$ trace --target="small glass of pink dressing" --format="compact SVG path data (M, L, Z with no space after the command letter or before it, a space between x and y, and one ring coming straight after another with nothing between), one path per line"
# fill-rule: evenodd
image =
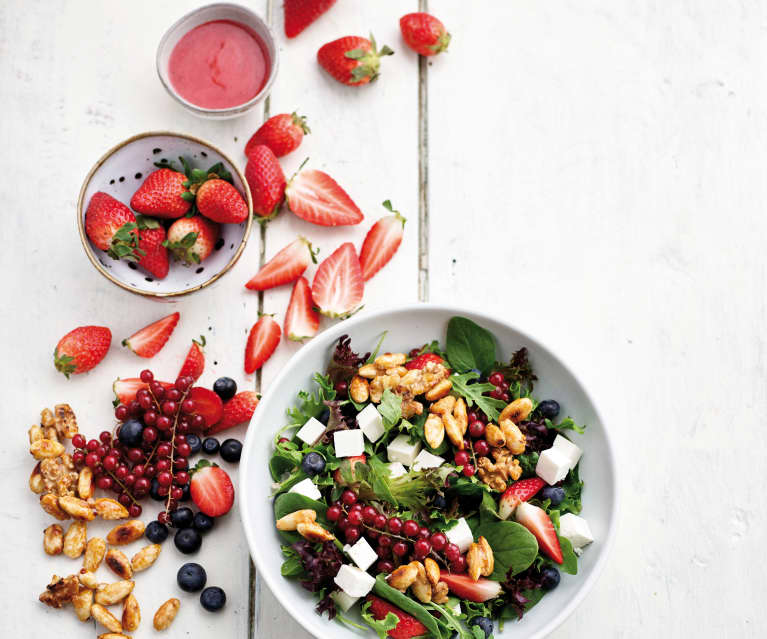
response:
M246 8L235 4L217 3L196 9L175 22L164 35L158 47L156 61L158 74L163 85L170 95L190 111L201 117L223 119L242 115L266 97L275 79L278 67L278 52L272 30L258 15Z

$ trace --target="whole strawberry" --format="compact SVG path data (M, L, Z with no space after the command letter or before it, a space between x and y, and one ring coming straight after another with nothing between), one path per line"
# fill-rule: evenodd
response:
M171 219L179 218L187 213L191 206L191 202L182 195L188 191L185 185L187 178L184 174L169 168L161 168L148 175L131 199L130 204L133 209L142 214Z
M300 144L304 135L310 133L305 117L299 116L295 112L291 114L278 114L268 119L251 137L245 147L245 155L249 157L251 152L257 145L264 145L270 148L276 157L281 157L295 150Z
M246 220L248 216L248 205L237 189L226 180L215 178L204 181L196 190L196 205L200 213L209 219L219 223L232 223L237 224Z
M336 0L285 0L284 5L284 25L285 35L289 38L295 37L330 8L335 4Z
M163 244L176 258L189 264L200 263L206 259L214 249L219 233L219 225L201 216L195 216L190 218L181 218L175 221L168 230L167 238Z
M447 49L451 36L446 30L442 22L435 17L425 12L417 12L402 16L400 20L400 27L403 38L408 46L420 55L429 56L439 54Z
M74 329L61 338L54 351L54 367L68 378L70 374L79 374L91 370L105 357L110 347L112 335L109 328L97 326L83 326Z
M376 79L379 75L380 57L395 53L385 44L380 51L376 49L376 43L371 33L370 39L357 36L346 36L321 46L317 54L318 63L337 80L344 84L354 86L366 84Z
M104 251L109 251L112 247L113 240L116 233L122 228L126 234L134 231L134 244L137 240L135 239L136 219L132 211L125 205L106 193L97 191L92 197L88 205L85 215L85 231L91 242L98 248Z
M278 213L285 195L286 181L284 174L277 158L267 145L257 145L251 149L245 171L245 176L251 191L254 212L261 217L270 219Z
M156 219L138 215L136 219L136 225L125 225L118 230L113 239L109 254L116 258L120 258L135 262L158 279L163 279L169 272L169 262L167 250L163 244L166 238L165 230ZM136 242L135 233L133 226L138 227L138 242Z

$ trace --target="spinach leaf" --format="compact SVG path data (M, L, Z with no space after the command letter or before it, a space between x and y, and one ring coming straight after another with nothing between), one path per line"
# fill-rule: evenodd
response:
M374 585L373 590L377 595L393 604L420 621L429 631L432 637L439 639L444 636L435 618L420 604L406 595L388 585L383 575L379 574Z
M371 601L366 601L362 607L361 612L361 617L376 633L379 639L388 639L388 632L396 628L399 618L392 612L388 612L385 618L381 620L376 620L369 611Z
M304 573L304 571L300 560L296 557L290 557L284 561L281 567L281 575L287 578L299 576Z
M448 359L453 368L461 372L477 369L484 374L488 373L496 361L496 347L493 335L488 331L467 318L456 316L449 320L447 331L446 347Z
M471 407L476 404L492 421L497 421L501 411L505 408L506 403L500 400L484 395L483 392L495 390L495 386L488 383L480 383L473 380L479 379L479 374L475 371L471 371L461 374L454 374L450 376L454 391L464 397L469 407Z
M269 463L269 468L271 476L274 481L278 481L284 473L291 471L302 462L302 453L296 449L289 448L288 445L295 447L295 444L283 443L276 448Z
M285 493L277 497L274 504L274 509L275 521L286 515L302 509L311 509L317 511L317 520L323 524L327 523L325 518L325 514L327 507L323 502L317 501L295 492L293 493Z
M573 549L571 542L567 539L558 535L559 541L563 556L563 563L559 567L560 570L566 573L574 575L577 574L577 557Z
M493 550L495 561L495 567L490 579L504 581L510 568L513 576L528 568L534 561L538 553L538 544L534 536L525 528L516 522L504 521L496 521L481 524L477 530L475 535L485 537Z

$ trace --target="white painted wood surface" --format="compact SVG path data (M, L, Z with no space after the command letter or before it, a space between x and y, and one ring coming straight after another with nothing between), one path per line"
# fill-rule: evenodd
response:
M431 61L426 72L428 151L428 293L430 301L460 303L495 312L535 334L576 366L600 399L622 455L624 509L613 559L590 596L555 637L761 637L767 629L759 607L766 593L759 560L767 519L762 503L767 449L760 417L766 405L764 357L764 257L767 137L763 75L765 8L758 2L637 3L626 0L546 3L432 0L430 8L454 33L450 53ZM206 137L244 164L242 145L261 120L261 112L228 122L205 122L186 113L166 95L154 73L154 49L167 25L199 3L24 2L9 0L0 5L0 133L4 224L2 334L0 473L3 484L0 617L3 636L30 636L52 631L72 638L96 633L65 611L48 610L35 600L52 572L71 573L75 562L42 554L41 531L48 522L25 487L31 463L25 451L25 431L43 406L69 400L88 434L111 424L109 384L117 376L134 376L145 364L119 346L119 339L172 309L181 311L181 324L151 367L172 376L194 336L208 336L206 382L231 373L244 388L256 382L242 374L244 335L257 316L258 298L241 287L257 268L260 236L257 229L238 266L217 285L177 302L160 303L131 296L106 282L84 258L76 231L74 205L82 178L104 149L138 131L168 128ZM267 227L265 253L267 258L298 234L310 236L327 256L342 241L360 242L387 197L409 218L405 240L395 260L366 287L366 305L377 308L418 299L418 60L399 39L397 19L417 3L343 1L293 42L283 38L281 2L272 0L272 17L281 46L281 71L269 105L272 113L298 109L309 117L313 132L283 164L288 175L308 155L312 166L331 172L367 214L361 227L339 230L315 228L286 214ZM307 637L265 589L258 589L254 629L248 626L248 551L234 511L206 541L198 557L229 597L225 615L204 614L193 596L184 596L172 636ZM377 85L358 90L337 85L316 68L315 49L331 38L370 31L395 48ZM106 361L91 373L67 382L51 367L51 350L62 333L85 322L110 325L115 342ZM136 580L145 623L135 637L148 637L155 606L178 592L173 580L182 558L168 542L158 566ZM289 290L267 292L263 308L282 319ZM263 389L296 347L283 345L264 370ZM247 4L266 14L269 0L256 0Z

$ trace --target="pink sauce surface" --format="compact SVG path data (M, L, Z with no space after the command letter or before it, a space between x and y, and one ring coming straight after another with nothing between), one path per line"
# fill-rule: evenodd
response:
M170 56L168 70L170 82L179 95L189 102L200 107L217 109L237 106L245 103L257 95L265 85L269 71L270 62L264 45L258 35L246 26L236 22L220 20L208 22L194 28L184 35L175 46Z

